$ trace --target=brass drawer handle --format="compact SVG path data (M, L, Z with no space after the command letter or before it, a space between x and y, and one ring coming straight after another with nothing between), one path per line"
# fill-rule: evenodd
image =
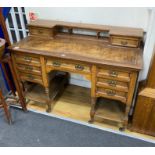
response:
M31 75L28 75L28 78L32 80L35 78Z
M32 72L33 68L32 66L26 66L25 69L27 70L31 70Z
M42 30L38 30L38 33L42 34L44 32Z
M61 65L61 63L57 61L54 61L53 64L54 67L60 67Z
M107 82L110 86L115 87L116 87L117 83L117 81L112 80L108 80Z
M108 89L106 89L106 92L108 96L115 96L116 95L116 91Z
M121 41L121 44L125 46L126 45L129 43L126 41Z
M75 64L75 69L80 70L84 70L84 66L82 66L78 64L76 66Z
M117 77L118 76L118 72L114 71L109 71L109 75L113 77Z
M30 62L32 59L32 57L24 57L24 60Z

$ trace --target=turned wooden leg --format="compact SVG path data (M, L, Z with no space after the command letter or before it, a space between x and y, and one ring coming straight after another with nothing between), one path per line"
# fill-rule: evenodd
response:
M5 101L1 91L0 89L0 96L2 108L4 109L4 112L8 122L10 125L12 123L11 116L10 112L9 111L8 106Z
M9 111L8 107L5 103L4 105L4 109L5 115L9 124L13 123L12 122L11 115Z
M124 123L123 124L124 128L126 128L128 124L128 117L130 109L130 106L127 105L125 111Z
M97 98L96 97L92 97L91 100L91 104L90 117L89 123L93 123L94 121L95 110L96 100Z
M8 72L6 68L4 63L1 63L2 68L7 82L9 86L9 87L11 90L14 96L16 96L14 88L12 83L9 77L8 76Z
M48 99L46 103L47 103L47 107L46 112L51 112L51 106L50 102L49 89L48 87L45 88L45 92L46 94Z

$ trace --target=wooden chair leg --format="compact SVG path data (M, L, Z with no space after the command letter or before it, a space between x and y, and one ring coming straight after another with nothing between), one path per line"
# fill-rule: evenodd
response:
M0 95L1 103L2 107L4 110L5 115L8 122L10 125L12 122L11 115L9 111L7 103L6 103L2 94L2 93L0 89Z
M16 96L13 85L11 81L8 76L8 73L4 64L5 63L1 63L2 68L7 82L8 82L9 87L11 90L14 96Z

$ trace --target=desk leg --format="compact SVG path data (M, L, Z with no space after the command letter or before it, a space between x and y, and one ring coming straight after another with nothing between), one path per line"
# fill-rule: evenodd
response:
M91 105L90 118L89 123L93 123L94 121L95 110L96 102L97 98L96 97L92 97L91 100Z
M47 102L47 107L46 112L51 112L51 105L50 101L51 103L49 92L49 88L47 87L45 88L45 92L47 96L47 99L48 97L46 104Z
M124 126L125 128L128 124L128 120L130 108L130 106L126 105L125 114L124 122Z

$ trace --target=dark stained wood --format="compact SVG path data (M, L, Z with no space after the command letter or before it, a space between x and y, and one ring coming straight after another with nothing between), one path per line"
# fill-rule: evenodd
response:
M3 18L2 7L0 7L0 23L3 33L4 33L4 37L7 43L7 45L11 45L9 37L6 26L4 16Z
M140 44L140 43L143 38L143 30L141 29L130 28L109 26L89 24L73 23L59 21L37 20L29 23L30 36L29 36L17 43L9 47L9 49L12 55L13 61L17 76L18 81L21 82L29 81L35 83L40 83L45 89L46 96L50 96L49 87L50 86L48 73L55 71L59 71L82 74L89 80L91 81L91 101L90 122L93 123L96 109L97 99L101 97L121 101L126 107L123 118L117 122L120 122L126 126L128 122L128 115L132 101L134 91L139 71L143 68L142 50ZM22 64L23 66L32 68L31 72L22 72L18 64ZM41 68L41 74L36 74L36 68L38 72ZM88 33L80 33L82 31L86 31ZM79 30L76 34L75 30ZM104 78L104 84L102 83ZM113 37L114 40L110 39Z
M10 112L9 111L7 103L6 103L4 98L2 94L2 92L0 89L0 108L3 108L4 110L5 115L9 124L11 124L12 121Z
M6 43L4 39L0 38L0 60L1 60L5 50L5 43Z

